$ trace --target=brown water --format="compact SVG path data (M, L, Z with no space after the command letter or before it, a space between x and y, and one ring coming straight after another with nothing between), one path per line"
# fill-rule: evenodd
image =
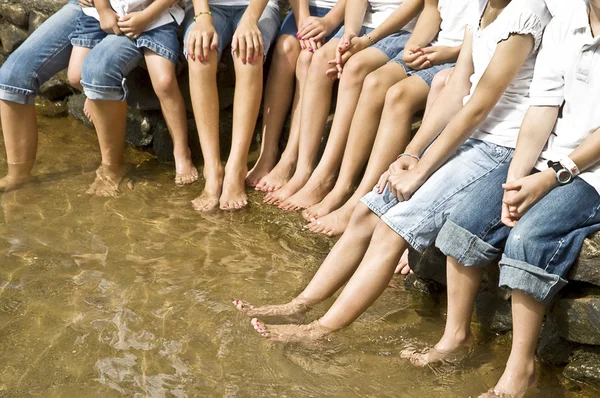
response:
M95 198L84 194L99 160L94 132L69 119L41 119L40 153L37 170L41 183L0 196L0 249L3 254L0 269L0 397L110 397L114 396L157 397L472 397L492 386L501 373L508 354L508 338L480 335L477 354L458 372L414 368L397 358L400 348L408 342L434 343L442 330L444 304L404 291L399 277L376 304L348 330L340 332L316 348L274 344L255 334L247 318L231 307L232 298L243 298L256 303L283 302L297 294L311 277L332 244L331 240L301 230L301 217L261 204L261 194L250 194L250 208L236 213L200 214L193 211L189 203L201 187L177 188L172 184L172 166L157 163L150 155L134 150L128 152L129 161L135 165L130 174L136 182L134 190L116 199ZM557 370L543 369L540 387L532 396L570 397L595 396L593 391L563 378ZM325 310L326 305L307 315L312 320ZM0 174L6 171L6 158L2 149Z

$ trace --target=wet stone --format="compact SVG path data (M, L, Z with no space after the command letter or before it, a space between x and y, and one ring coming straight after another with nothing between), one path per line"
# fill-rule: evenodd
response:
M37 98L36 103L36 107L39 112L43 115L49 117L57 117L66 116L68 113L68 106L66 101L51 101L41 98Z
M92 125L85 115L83 111L84 104L86 99L83 94L78 94L70 96L67 102L68 113L71 117L75 119L80 121L89 127L93 127Z
M14 25L5 22L0 24L0 40L2 43L2 49L5 54L9 54L13 51L25 41L28 36L28 32Z
M564 376L570 379L588 384L600 389L600 353L597 348L587 348L580 351L573 355L573 359L565 368L563 372Z
M44 23L49 17L48 15L38 11L31 11L29 15L29 31L30 35L32 33Z
M443 285L437 282L431 280L423 279L418 276L414 273L410 273L404 280L404 285L407 290L419 293L430 296L438 296L444 289Z
M418 275L420 278L432 280L445 285L446 283L446 256L434 247L430 247L421 254L411 248L409 251L409 255L408 259L410 266L414 273Z
M600 267L597 265L600 264L600 235L595 235L585 240L578 259L576 263L568 274L568 280L585 282L600 286Z
M68 0L19 0L15 1L8 1L15 4L17 2L22 4L25 9L30 10L36 10L41 11L48 14L52 14L56 12L66 4Z
M560 336L558 326L552 317L547 317L544 323L541 334L536 353L538 358L544 365L558 367L563 366L567 364L574 348L574 345Z
M74 93L74 89L68 84L67 72L64 71L54 76L41 86L40 91L41 95L46 99L50 101L61 101Z
M13 24L22 28L27 28L29 21L26 9L23 5L16 3L0 3L0 16L5 20Z
M505 300L492 291L482 291L477 296L475 304L475 312L480 323L488 330L499 333L503 333L512 330L512 323L511 300Z
M585 344L596 345L600 345L600 292L597 288L586 292L580 297L566 297L559 300L556 305L553 311L553 315L556 321L560 335L564 338L570 341Z

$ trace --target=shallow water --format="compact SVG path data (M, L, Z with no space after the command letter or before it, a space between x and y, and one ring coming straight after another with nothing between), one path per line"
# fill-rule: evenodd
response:
M268 342L254 332L248 319L231 306L232 298L243 298L255 303L283 302L292 298L306 284L332 245L330 240L301 230L301 217L262 204L260 194L250 194L250 209L233 213L204 215L194 212L188 202L200 191L200 185L177 189L172 183L173 167L157 163L150 155L129 149L135 189L114 200L84 195L99 159L94 132L70 119L40 119L40 151L36 170L40 183L0 196L0 250L4 254L0 268L0 397L40 396L45 397L147 396L163 397L472 397L492 386L501 373L508 354L508 338L478 334L477 354L459 370L414 369L397 357L404 343L434 344L443 327L443 302L404 291L399 277L372 308L352 326L317 347L285 346ZM566 397L597 396L592 390L563 378L558 370L544 369L536 396ZM0 174L6 171L5 150L1 150ZM323 313L325 305L308 314L308 321Z

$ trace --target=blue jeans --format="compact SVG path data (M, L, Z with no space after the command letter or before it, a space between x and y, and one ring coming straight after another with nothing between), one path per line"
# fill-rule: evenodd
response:
M76 0L71 0L60 10L41 25L6 61L0 70L0 100L30 105L35 103L35 98L42 84L57 73L67 68L72 48L69 39L69 35L75 28L77 16L81 9Z
M210 9L212 13L213 24L218 36L218 56L220 60L225 47L230 44L241 19L248 6L211 6ZM280 24L280 19L278 9L267 4L258 22L258 27L262 34L264 49L264 54L265 60L271 46L276 39ZM184 54L187 59L187 38L190 31L195 26L193 9L187 11L187 14L182 24L184 33Z
M421 252L433 244L448 215L463 202L465 197L471 192L478 189L478 184L489 174L498 168L509 163L515 150L475 139L469 139L459 148L457 152L418 189L408 201L400 202L393 197L387 185L382 195L378 194L376 189L363 197L362 202L393 230L417 251Z
M558 291L567 284L566 274L576 259L587 235L600 230L600 197L595 189L580 178L576 178L569 184L554 188L522 217L514 228L507 227L500 221L502 201L504 192L501 185L506 181L508 170L507 164L493 172L453 210L438 236L436 245L443 253L456 259L466 266L486 266L505 252L500 261L500 286L523 291L544 304L549 304Z
M279 32L279 36L285 35L289 35L294 36L298 33L298 29L293 11L290 11L282 22L281 27ZM309 11L311 16L321 18L328 14L331 9L329 8L313 6L309 6ZM339 26L335 28L331 34L327 36L324 42L328 41L336 35L342 27L342 23Z
M454 67L456 63L449 63L438 65L434 65L429 68L418 70L414 70L409 67L404 63L403 58L404 50L395 57L388 62L396 63L402 66L409 77L415 75L420 77L427 85L431 87L432 82L436 74L446 69Z
M383 52L390 60L394 59L397 55L403 51L411 35L411 32L405 31L400 31L385 37L369 47L377 49ZM362 36L371 32L375 29L363 26L357 36ZM343 26L334 37L340 39L343 37L344 31Z

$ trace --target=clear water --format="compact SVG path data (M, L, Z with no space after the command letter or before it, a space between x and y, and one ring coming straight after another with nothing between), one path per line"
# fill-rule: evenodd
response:
M172 166L157 163L150 155L130 149L128 153L135 189L114 200L84 195L99 159L94 132L71 120L41 118L39 163L36 169L40 182L0 197L0 376L0 397L353 397L474 397L493 385L501 373L508 354L508 337L478 334L478 352L461 370L415 369L398 358L399 349L408 342L434 343L442 331L444 303L404 291L400 277L395 279L379 301L350 328L335 335L318 347L274 344L255 334L247 318L231 307L232 298L243 298L255 303L286 302L301 290L329 251L333 241L302 230L301 217L263 204L261 195L252 192L249 209L233 213L200 214L193 211L189 202L200 191L200 184L184 188L174 187ZM531 396L574 397L597 396L597 392L562 378L559 370L543 369L539 388ZM323 313L328 303L308 314L308 321ZM0 174L6 171L5 151L0 151Z

